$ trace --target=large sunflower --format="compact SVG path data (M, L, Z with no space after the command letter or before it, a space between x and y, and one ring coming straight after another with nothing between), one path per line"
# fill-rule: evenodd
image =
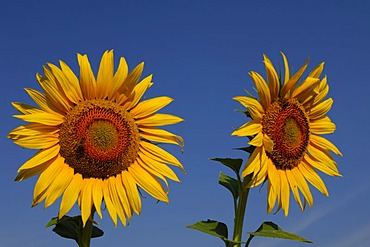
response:
M59 213L59 217L64 216L77 201L85 224L93 208L102 219L101 209L103 200L115 225L117 224L117 214L124 226L134 213L140 214L141 202L138 187L160 201L168 202L167 191L158 178L164 181L168 189L166 178L179 182L178 177L166 164L173 165L183 169L182 165L175 157L153 143L169 143L183 146L183 139L179 136L157 127L178 123L184 121L180 117L156 112L170 103L172 98L164 96L140 101L146 90L153 84L151 75L138 82L143 70L142 62L129 73L127 64L124 58L120 58L118 70L114 73L114 64L113 51L106 51L102 57L97 77L93 73L87 55L78 55L80 74L79 79L64 62L60 61L60 68L52 64L44 68L44 76L36 75L38 82L45 93L32 89L25 89L38 106L37 107L15 102L11 103L21 114L15 117L31 123L18 127L9 133L9 137L21 147L40 150L19 168L16 182L40 174L34 189L33 207L45 199L45 207L51 206L62 194Z
M277 210L283 209L286 216L288 215L290 194L291 190L296 201L303 211L306 200L311 207L314 201L307 181L328 197L327 188L318 174L317 170L332 176L341 176L338 171L337 166L329 151L339 155L343 155L330 141L319 135L333 133L337 127L326 115L331 108L333 102L332 98L324 100L329 90L326 76L319 80L324 67L324 63L319 64L299 85L298 82L307 68L308 60L294 75L290 76L288 61L282 52L285 70L285 75L281 83L278 75L273 65L267 56L263 56L267 77L267 83L261 75L255 72L249 73L256 86L259 100L253 97L239 96L233 98L246 107L252 120L243 125L233 132L233 136L251 136L250 145L255 147L242 173L243 177L253 173L250 187L259 185L267 179L268 186L267 210L269 214L274 207L277 199L278 203ZM305 202L302 203L300 192L303 196Z

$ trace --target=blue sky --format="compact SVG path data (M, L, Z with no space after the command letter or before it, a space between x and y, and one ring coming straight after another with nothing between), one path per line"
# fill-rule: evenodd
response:
M11 101L31 103L23 88L39 88L34 75L48 62L57 63L60 58L78 72L76 53L87 53L96 72L102 53L108 49L114 49L117 63L119 56L125 56L131 69L144 60L144 75L154 74L154 85L146 94L147 98L168 94L176 100L162 111L182 116L186 122L167 128L185 138L185 152L169 145L164 147L179 158L187 171L186 175L176 170L183 184L170 183L170 204L159 203L144 194L142 215L133 217L128 227L119 226L115 229L106 210L99 222L106 235L93 241L91 246L224 246L220 240L184 227L199 220L214 219L232 225L233 216L231 195L217 184L219 172L232 173L208 159L214 157L230 157L247 159L246 154L231 149L245 145L245 138L230 137L232 130L247 120L243 115L234 110L241 107L231 97L244 94L244 89L250 90L253 85L247 73L254 70L264 75L263 54L267 55L278 68L282 66L280 51L284 52L294 70L298 69L310 55L309 70L324 60L330 88L329 96L335 100L329 115L337 125L337 132L326 137L336 144L345 156L336 159L343 178L334 178L321 174L329 190L328 198L313 188L314 206L302 213L296 203L291 203L289 217L284 217L282 212L266 215L266 187L252 190L247 207L245 232L256 230L262 221L273 221L288 231L295 232L315 242L315 246L341 247L358 246L369 246L370 222L370 181L368 177L370 170L367 159L370 117L368 92L370 88L368 72L370 68L370 2L363 0L325 1L191 1L68 1L15 1L3 0L0 4L0 86L0 118L1 122L0 142L2 161L0 167L0 189L1 203L0 246L74 246L74 242L60 238L49 229L44 229L45 224L57 214L59 203L44 210L42 205L30 208L36 177L22 182L13 182L18 167L33 155L34 151L20 148L6 138L7 133L22 122L11 117L16 112L10 105ZM254 239L251 246L309 246L306 244L280 240ZM79 213L74 207L72 214Z

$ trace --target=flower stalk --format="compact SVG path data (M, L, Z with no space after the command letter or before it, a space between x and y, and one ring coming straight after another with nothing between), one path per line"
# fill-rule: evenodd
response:
M93 219L95 211L95 207L92 207L91 213L89 219L87 220L85 225L82 230L82 234L81 239L79 243L79 247L90 247L90 244L92 235L93 223Z
M233 241L238 243L234 244L234 247L240 247L240 243L242 239L242 235L244 219L245 215L246 206L249 193L249 189L246 185L246 180L249 182L249 179L243 179L243 183L240 183L239 190L239 198L237 207L235 213L234 226Z

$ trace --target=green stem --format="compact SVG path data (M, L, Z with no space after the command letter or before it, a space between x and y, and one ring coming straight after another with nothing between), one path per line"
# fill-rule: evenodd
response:
M245 186L244 182L240 184L239 193L239 198L237 208L235 213L234 228L233 241L237 242L241 242L242 236L243 225L247 200L248 198L249 190L250 189ZM240 247L240 244L235 244L234 247Z
M82 236L79 245L79 247L90 247L90 243L91 239L93 224L93 219L95 211L95 207L92 207L91 212L91 214L85 225L82 230Z
M252 235L251 234L247 241L245 245L245 247L249 247L249 245L254 236Z

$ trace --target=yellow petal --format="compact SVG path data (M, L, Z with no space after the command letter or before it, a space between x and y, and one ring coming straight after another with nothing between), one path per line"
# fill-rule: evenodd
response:
M108 180L110 197L115 207L117 214L121 221L124 226L126 226L126 215L124 211L122 203L119 198L117 189L116 188L116 182L117 178L115 177L110 177Z
M168 131L154 127L148 127L140 126L139 129L141 131L140 135L146 139L150 140L151 141L159 142L170 143L178 145L181 147L185 146L184 145L184 141L182 137L178 135L176 135Z
M267 212L270 213L274 207L277 199L278 199L278 195L280 192L280 179L279 174L275 166L270 159L267 159L267 163L268 189L268 199Z
M253 71L249 73L250 76L254 82L257 88L257 90L260 100L261 104L265 110L268 109L269 104L270 106L271 100L270 90L268 87L265 81L261 75Z
M277 170L277 169L273 163L272 160L268 159L267 162L267 166L268 178L271 184L271 185L274 189L274 191L279 192L280 190L280 183L281 185L280 179L280 175Z
M156 112L164 107L173 101L173 99L169 97L165 96L161 96L163 97L158 97L146 100L141 102L134 108L130 111L130 114L135 118L140 118L145 117L151 114Z
M294 177L300 190L307 201L310 207L312 207L313 203L313 198L308 185L304 177L301 173L299 169L295 168L294 168L291 170L290 171ZM288 169L287 172L288 174Z
M276 214L282 207L281 192L281 186L279 186L279 191L277 193L277 199L278 205L277 203L277 208L274 214Z
M179 182L181 182L180 181L175 173L166 165L158 161L154 160L147 156L143 155L142 154L138 160L137 160L139 165L148 171L157 176L158 173L160 176L164 176L169 178L174 181ZM164 181L165 181L165 179L161 179Z
M46 134L40 134L42 135L35 136L21 137L14 141L14 143L22 147L32 149L45 149L49 148L53 146L59 142L59 140L58 136Z
M36 113L24 115L13 115L13 117L20 119L27 122L39 123L51 126L56 126L62 124L64 121L64 116L58 114L54 114L45 112L40 112L42 113Z
M147 127L158 126L162 126L176 124L184 121L183 119L177 116L170 114L164 114L158 113L139 119L138 118L135 122L139 125L139 128L141 125Z
M24 170L19 171L15 179L15 181L21 181L23 180L39 174L43 172L51 163L51 161L47 161L37 166Z
M106 51L103 55L101 60L96 81L96 92L95 96L99 99L103 99L107 97L108 93L108 89L112 90L113 83L114 69L113 50L109 50L111 51Z
M342 154L339 150L335 145L325 138L312 134L310 136L310 142L316 146L324 150L329 150L338 155L342 156Z
M38 152L30 159L21 166L18 170L19 173L20 171L30 169L40 165L48 161L57 156L60 150L60 146L58 145L54 145L56 146L50 147L51 148L41 150Z
M289 184L286 176L286 172L282 170L277 170L279 174L281 183L280 186L280 197L281 207L283 208L285 216L288 216L289 208L290 193Z
M311 131L316 134L328 134L333 133L336 129L336 125L332 122L331 121L329 117L325 116L325 117L318 119L312 120L310 123L310 131Z
M333 102L333 100L334 99L330 98L324 101L312 108L309 112L309 117L311 121L314 119L318 119L325 116L330 110L332 106Z
M298 167L299 170L310 183L321 192L327 196L329 195L328 192L328 191L324 183L313 167L305 162L301 162L301 163Z
M167 136L155 135L143 132L141 132L140 135L143 138L152 142L156 142L174 144L183 147L183 141L182 137L178 136Z
M51 162L51 164L42 172L35 185L34 190L34 198L38 198L49 186L54 180L58 174L62 171L64 164L64 160L59 158L60 157L55 157Z
M137 186L135 180L132 176L128 171L123 171L121 174L122 183L126 191L128 199L132 208L136 214L140 215L141 209L141 200L139 195Z
M80 82L81 90L83 94L85 99L93 99L95 96L96 88L96 84L95 77L91 68L87 55L82 55L78 54L78 61L80 68Z
M44 113L44 111L40 109L33 106L17 102L11 102L12 106L21 113L24 114L31 114Z
M152 84L151 79L152 81L152 75L150 75L145 78L133 88L133 91L131 88L130 94L121 93L128 99L125 103L124 106L124 107L129 110L136 106L146 91Z
M319 89L318 95L314 98L314 102L313 104L314 106L320 102L324 100L324 99L327 95L329 91L329 87L327 83L327 78L325 75L324 78L321 80L318 91Z
M127 96L130 95L141 76L142 72L144 68L144 62L142 62L136 66L129 74L124 82L118 90L119 95L120 94L123 94ZM151 81L151 77L150 75L150 79Z
M83 225L84 227L91 214L92 204L93 206L92 197L92 189L94 181L92 178L85 178L83 182L83 185L80 196L81 196L81 213Z
M259 185L263 182L264 182L267 176L267 166L266 162L267 158L266 153L263 147L262 146L262 150L260 153L260 160L259 164L254 165L254 168L253 177L251 181L252 186L254 187Z
M29 95L35 102L38 105L45 111L53 113L54 112L60 112L57 108L53 107L52 103L48 103L48 102L45 95L42 93L34 89L25 88L26 91Z
M44 78L37 74L37 78L40 85L44 91L46 96L47 100L51 102L53 106L59 110L61 112L67 112L72 106L71 102L69 101L64 92L61 86L58 82L57 84L57 80L54 75L54 74L45 67L44 68L44 74L46 78Z
M125 212L128 218L129 221L132 216L133 212L132 210L132 206L130 205L130 201L129 201L127 192L126 192L124 184L122 182L122 174L118 174L116 177L116 187L118 194L119 197L121 201Z
M174 156L156 145L150 143L145 141L141 141L140 144L140 151L144 153L144 155L150 156L151 157L155 160L168 164L174 165L178 167L183 170L185 170L184 169L179 160Z
M41 191L43 192L37 196L39 197L34 197L32 203L32 207L35 207L36 206L45 199L49 192L48 190L43 190L45 191Z
M51 184L52 183L54 182L56 177L59 176L60 173L63 169L63 165L62 165L59 163L60 157L57 157L53 162L54 163L57 162L56 166L61 166L61 169L57 171L57 173L54 179L50 181L44 181L38 180L39 184L38 182L37 188L36 186L34 190L34 195L32 203L32 207L36 206L37 205L42 201L50 194L50 190ZM48 163L48 167L44 167L46 168L45 171L52 163L52 162L46 162ZM45 182L46 184L44 185L40 182ZM43 186L46 186L45 189L42 189Z
M305 154L303 162L304 161L317 169L331 176L341 176L339 173L339 172L334 161L331 161L327 163L322 162L322 159L318 158L317 155L318 151L316 154L315 152L311 154L314 156L306 155ZM323 159L325 160L329 159L323 154L320 155L325 157Z
M105 203L108 210L109 215L110 215L113 222L116 227L117 225L117 213L115 205L113 204L113 200L110 193L109 183L108 179L106 179L102 182L104 182L103 190L103 194Z
M302 95L306 95L309 91L319 83L320 83L320 80L316 78L312 78L308 77L295 89L293 89L293 91L291 95L291 98L297 98L298 100L302 100L305 98L303 97L301 98Z
M113 80L112 87L111 91L108 91L108 98L109 100L113 98L113 97L116 93L118 89L119 88L121 87L127 77L128 73L128 66L126 61L124 57L121 57L119 63L118 68L115 74L114 75Z
M8 134L8 138L15 140L19 138L25 137L28 136L30 137L37 136L44 134L58 137L59 127L49 126L37 123L30 123L32 124L28 124L20 126L14 129Z
M307 111L314 107L318 104L322 102L327 95L329 91L329 87L327 83L327 78L325 75L318 86L317 84L312 95L312 97L307 97L302 103Z
M74 96L72 97L76 100L83 100L83 96L80 85L79 80L75 74L70 68L67 64L62 61L58 61L60 62L61 69L64 74L66 77L70 85L69 86L71 91ZM76 101L75 103L77 103Z
M263 115L254 107L250 107L249 106L248 111L252 119L261 122L259 121L263 121L262 120Z
M308 77L318 78L320 77L322 72L324 68L324 62L320 63L312 72L311 71Z
M234 131L231 135L234 136L252 136L262 131L262 126L260 122L261 121L251 120Z
M309 59L307 59L304 65L300 68L298 72L291 77L288 81L286 81L281 90L280 96L281 98L285 98L289 96L292 92L296 86L299 80L303 74L306 69L308 65Z
M271 96L271 100L274 101L278 96L280 85L279 79L275 69L273 65L267 56L264 55L264 60L268 82L268 86L270 91Z
M121 207L123 207L123 211L125 216L127 216L127 221L128 219L129 221L132 215L131 207L127 197L126 191L125 191L123 186L122 183L121 174L117 175L114 184L115 185L119 201L120 201ZM125 219L126 217L120 217L123 224L124 225L126 225L126 221Z
M60 206L58 217L61 218L67 213L68 213L75 203L80 193L83 183L83 179L81 174L77 173L75 173L70 183L63 193L63 195Z
M128 170L132 175L138 185L149 194L153 197L161 201L168 203L169 201L168 197L159 181L152 175L143 169L137 164L134 163L134 164L129 167Z
M61 87L64 93L65 97L69 99L69 101L70 101L76 104L83 99L82 98L82 97L79 85L74 83L69 81L69 80L66 76L61 69L54 65L49 63L48 65L51 69L54 76L58 83Z
M262 106L258 100L249 97L243 96L237 96L233 98L233 99L237 101L247 108L249 110L251 108L255 108L261 115L264 114L264 110Z
M289 184L291 189L293 193L293 195L295 199L299 205L302 211L304 210L304 207L301 200L298 188L299 188L299 186L297 182L295 177L291 171L287 170L286 173Z
M247 162L242 172L242 176L243 178L254 172L256 166L259 166L261 162L261 158L262 148L258 147L256 147L251 155L247 161ZM252 175L255 176L255 175L256 174Z
M92 194L93 202L95 206L96 211L100 218L101 220L102 218L101 205L103 198L103 182L101 179L97 178L96 178L93 184L92 189Z
M261 147L263 144L263 134L262 132L258 132L256 136L250 141L249 140L248 144L256 147Z
M272 186L270 182L268 182L267 195L268 195L267 202L267 213L270 214L275 205L277 197L277 193L276 192Z
M310 144L307 149L308 149L308 152L314 157L319 160L323 163L329 165L327 166L331 166L337 170L337 166L336 163L331 155L328 151L324 150L312 143L310 143Z
M74 170L67 165L64 165L62 170L50 185L47 191L48 191L48 195L46 197L44 208L48 207L56 201L65 190L68 186L73 178L74 174Z
M272 139L266 134L264 134L263 137L263 142L264 148L267 150L265 151L271 152L273 151L274 143Z
M285 74L284 81L284 85L289 81L290 77L289 66L288 61L284 53L282 51L281 54L283 58L284 62Z

